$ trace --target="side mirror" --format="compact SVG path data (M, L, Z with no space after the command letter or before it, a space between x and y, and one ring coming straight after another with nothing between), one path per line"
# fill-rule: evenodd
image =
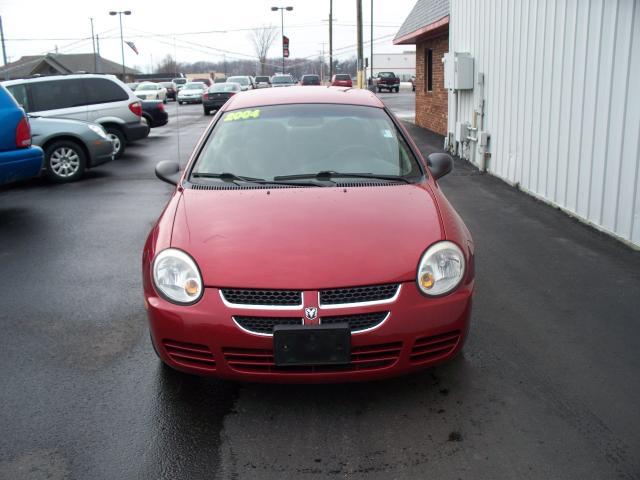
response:
M180 179L180 168L178 163L173 161L161 161L156 165L155 172L156 176L161 180L165 182L175 186Z
M427 158L427 164L431 172L435 179L438 179L450 173L453 169L453 160L451 156L445 153L431 153Z

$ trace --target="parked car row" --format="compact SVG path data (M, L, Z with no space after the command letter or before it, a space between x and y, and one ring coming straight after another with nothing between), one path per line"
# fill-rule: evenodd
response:
M25 178L37 176L42 170L50 180L57 182L69 182L81 178L86 170L122 156L128 143L145 138L149 133L150 128L166 124L169 119L162 103L166 101L166 88L162 87L164 98L143 101L113 75L78 74L13 80L1 83L0 92L0 105L2 120L0 124L0 183L6 183ZM141 92L153 92L157 95L162 90L145 88ZM142 82L138 88L150 82Z

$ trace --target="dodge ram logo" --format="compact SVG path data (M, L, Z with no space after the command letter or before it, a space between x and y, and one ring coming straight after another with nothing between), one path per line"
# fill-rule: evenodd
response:
M315 307L306 307L304 310L306 318L309 320L314 320L317 316L317 308Z

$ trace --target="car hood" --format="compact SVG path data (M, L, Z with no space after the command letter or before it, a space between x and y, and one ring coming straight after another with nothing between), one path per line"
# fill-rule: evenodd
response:
M414 279L418 262L426 247L443 237L439 216L431 191L427 185L406 185L345 188L339 187L260 189L204 190L184 189L175 217L171 245L189 253L199 265L205 286L311 290L315 289L409 281Z

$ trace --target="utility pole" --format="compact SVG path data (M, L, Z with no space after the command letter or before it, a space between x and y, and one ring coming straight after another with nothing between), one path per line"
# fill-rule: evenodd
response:
M363 68L364 64L363 57L363 35L362 12L362 0L356 0L357 14L357 88L363 88Z
M101 66L100 63L100 49L99 38L99 34L96 34L96 46L97 56L96 61L97 59L97 64L96 73L100 73Z
M2 46L3 55L3 59L4 65L7 65L7 59L5 42L3 29L2 22L2 18L0 15L0 42Z
M93 49L94 63L94 73L97 73L97 64L96 49L94 33L94 26L93 19L94 18L90 17L91 29L92 45Z
M330 0L329 24L329 75L331 80L333 76L333 51L332 44L333 46L332 37L332 25L333 21L332 10L332 6L333 0Z
M370 70L371 86L373 90L373 44L374 40L373 33L373 0L371 0L371 19L370 24L371 22L370 29L371 42L370 47L370 61L369 59Z
M325 54L325 49L324 51L325 42L322 42L321 65L321 70L320 68L321 76L320 74L321 79L321 83L323 86L324 82L324 74Z

